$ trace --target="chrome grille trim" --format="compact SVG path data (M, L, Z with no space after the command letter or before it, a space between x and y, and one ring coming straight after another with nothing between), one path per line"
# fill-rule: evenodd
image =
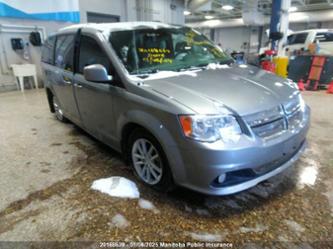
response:
M277 136L281 134L285 131L286 131L286 123L285 119L281 118L279 119L274 121L260 126L254 127L252 127L253 132L258 136L262 138L269 139Z
M287 117L288 123L288 129L292 131L294 131L299 127L302 125L303 115L302 111L300 110L298 110Z
M302 126L303 114L301 110L301 104L299 94L289 101L279 106L272 108L253 114L247 115L243 117L244 121L249 125L254 134L264 139L270 139L275 137L279 135L288 130L294 133L298 128L298 127Z
M268 123L273 122L280 119L284 117L283 111L280 105L276 107L272 108L264 111L253 114L248 115L244 117L244 119L250 127L255 127L263 125Z
M283 111L282 106L278 106L273 108L260 112L254 114L248 115L244 117L245 122L249 125L254 133L258 136L266 139L274 137L281 134L281 133L285 131L287 127L285 119L285 115Z
M292 99L292 100L288 102L283 104L284 110L287 115L290 115L294 113L299 110L301 105L300 100L298 94L297 96Z

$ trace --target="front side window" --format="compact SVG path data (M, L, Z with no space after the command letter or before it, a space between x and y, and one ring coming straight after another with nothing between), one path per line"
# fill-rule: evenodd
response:
M182 27L180 28L142 29L126 31L116 31L111 33L110 38L110 42L118 56L130 74L138 74L151 73L166 70L177 71L195 67L200 67L205 66L211 63L229 63L231 59L226 54L203 35L189 28Z
M54 63L54 48L56 37L54 36L50 36L46 41L43 46L42 51L41 61L45 63L53 65Z
M78 72L82 74L83 74L84 67L94 64L100 64L104 66L108 71L110 74L111 70L111 65L109 60L106 54L105 53L94 38L87 36L82 35L80 41L79 66L78 71Z
M58 36L56 41L55 58L55 65L60 68L64 69L68 71L73 72L73 61L74 45L74 41L75 37L72 33L71 35L62 35Z
M300 33L289 35L287 39L288 43L288 45L299 44L304 44L307 38L308 34L307 32L303 33Z

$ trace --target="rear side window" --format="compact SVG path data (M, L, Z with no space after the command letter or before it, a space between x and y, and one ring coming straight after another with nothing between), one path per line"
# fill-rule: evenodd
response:
M322 33L317 33L315 40L319 40L319 42L333 42L333 32L320 32Z
M74 45L75 35L73 34L69 34L71 35L61 35L57 37L55 53L55 65L60 68L68 71L73 72L73 65Z
M56 37L54 36L50 36L46 41L43 46L42 51L41 61L45 63L53 65L54 63L54 49Z
M305 33L301 33L295 34L288 36L288 45L299 44L304 44L307 38L308 34L306 31Z
M83 74L83 70L86 66L94 64L100 64L104 66L108 71L110 74L111 72L111 64L106 54L105 53L94 38L87 36L82 35L80 41L79 65L78 72L82 74Z

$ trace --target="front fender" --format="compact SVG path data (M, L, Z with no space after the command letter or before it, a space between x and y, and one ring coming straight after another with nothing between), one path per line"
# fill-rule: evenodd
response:
M117 134L119 138L121 138L123 129L127 124L135 124L140 126L144 128L152 134L157 140L160 144L168 160L175 181L178 182L185 177L185 173L184 168L179 166L183 165L182 158L178 149L178 145L175 139L172 135L172 130L175 128L165 122L161 121L161 119L156 117L149 113L145 112L141 110L130 110L122 115L118 120L117 125ZM177 175L173 173L177 171Z

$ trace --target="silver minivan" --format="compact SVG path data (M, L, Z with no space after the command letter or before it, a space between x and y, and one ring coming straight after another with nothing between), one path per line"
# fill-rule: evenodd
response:
M232 59L203 35L191 28L151 22L134 22L132 23L98 24L86 24L71 26L60 30L57 34L50 36L44 45L42 56L42 66L45 79L45 86L50 109L60 121L69 120L114 149L123 153L139 179L148 185L162 191L166 191L177 185L207 194L224 195L235 193L249 188L281 172L293 164L300 156L306 145L306 136L309 125L310 112L295 84L291 81L251 66L234 64Z

